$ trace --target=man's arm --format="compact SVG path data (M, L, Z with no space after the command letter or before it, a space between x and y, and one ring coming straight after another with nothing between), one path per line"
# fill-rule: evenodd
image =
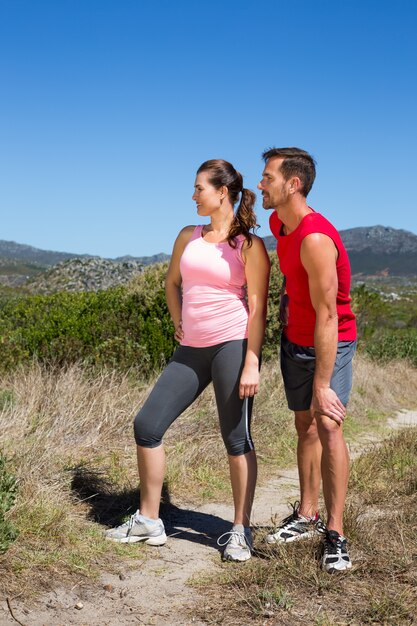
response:
M346 410L337 395L330 387L330 383L336 358L338 338L338 323L336 302L338 286L336 266L337 256L337 250L331 238L321 233L314 233L305 237L302 243L300 254L302 263L308 275L310 298L316 313L316 321L314 339L316 358L316 364L313 385L313 394L311 407L314 413L325 415L338 423L342 423L346 414Z

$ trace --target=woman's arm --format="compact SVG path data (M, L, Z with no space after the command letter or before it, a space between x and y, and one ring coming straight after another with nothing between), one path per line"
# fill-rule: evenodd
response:
M256 236L252 236L252 246L243 248L243 255L245 262L245 271L247 283L248 305L249 309L248 330L248 342L245 362L240 381L239 394L241 398L253 396L259 391L259 363L265 330L270 268L270 260L262 240Z
M180 260L183 252L193 233L195 226L187 226L180 231L175 241L171 258L165 281L165 291L167 304L175 330L174 336L177 341L181 341L183 337L181 313L182 307L181 286L182 282L180 270Z

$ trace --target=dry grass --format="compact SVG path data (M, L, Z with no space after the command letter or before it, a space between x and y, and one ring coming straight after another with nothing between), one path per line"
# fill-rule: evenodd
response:
M313 624L317 626L379 624L397 626L415 623L415 609L417 597L417 564L415 558L417 527L417 429L410 429L388 440L381 446L355 461L346 516L346 530L351 542L351 554L355 567L348 573L330 576L321 571L319 565L319 542L314 540L273 547L265 546L263 539L266 530L259 532L255 541L258 556L240 568L227 563L223 567L223 577L203 580L205 599L199 616L209 624L243 625L251 623L271 626Z
M93 576L113 562L115 553L126 555L123 547L106 544L100 535L103 527L120 521L122 515L137 509L138 493L135 454L131 423L137 409L151 387L136 379L133 372L123 375L109 371L93 376L79 365L56 371L35 364L3 377L0 387L0 451L9 459L8 468L18 478L19 490L16 504L8 514L20 533L19 538L0 559L0 589L11 593L24 583L28 592L50 585L51 577L62 579L72 576ZM168 471L163 500L199 504L203 499L222 500L231 497L226 458L219 432L213 394L209 389L173 426L167 434ZM417 371L400 363L380 368L359 356L356 360L355 389L350 410L351 435L357 437L385 414L416 401ZM286 407L281 378L276 364L268 363L263 368L262 390L256 401L253 431L260 461L261 476L273 468L294 463L295 434L290 413Z

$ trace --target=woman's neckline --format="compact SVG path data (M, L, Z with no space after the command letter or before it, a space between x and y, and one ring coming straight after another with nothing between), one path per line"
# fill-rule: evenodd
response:
M223 245L228 244L228 239L217 242L213 242L207 241L204 237L204 225L203 225L201 226L200 227L200 237L204 243L205 243L209 245Z

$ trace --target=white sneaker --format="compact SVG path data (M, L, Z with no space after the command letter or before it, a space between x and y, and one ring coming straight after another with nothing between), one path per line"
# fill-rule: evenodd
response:
M138 511L128 519L129 520L121 525L109 530L105 531L105 538L109 540L121 543L132 543L142 541L149 545L156 546L160 546L165 544L167 540L164 525L161 519L151 520L142 516Z
M226 560L242 562L249 560L251 558L253 545L252 534L250 528L246 528L241 524L237 524L232 527L232 530L225 533L220 536L217 541L219 546L226 546L222 556L223 560ZM228 536L226 541L221 542L222 538Z
M333 530L327 530L325 536L323 544L323 553L321 566L324 571L331 573L348 570L352 568L352 564L347 549L347 541L345 537Z
M265 540L268 544L283 543L287 543L302 539L310 538L325 532L325 525L318 514L313 518L306 518L299 514L299 502L297 501L292 505L293 511L290 515L282 520L277 528L271 533L265 536Z

